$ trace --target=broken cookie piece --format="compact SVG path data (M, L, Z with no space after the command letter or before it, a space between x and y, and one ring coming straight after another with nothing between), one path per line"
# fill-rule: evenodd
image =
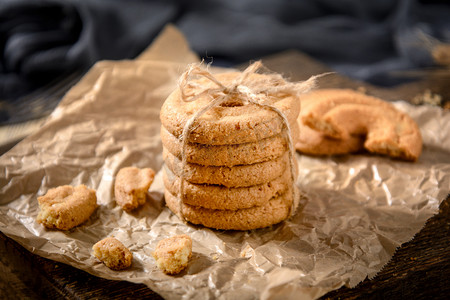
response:
M134 167L127 167L120 169L116 177L114 188L116 202L124 211L131 211L144 204L146 200L146 193L154 179L155 173L151 168L145 168L141 169Z
M184 234L182 235L178 235L168 238L159 241L153 254L159 269L168 274L177 274L187 267L190 258L192 254L192 240L188 235Z
M38 197L40 211L36 219L36 221L49 228L64 230L69 230L79 225L87 220L95 210L97 207L97 200L95 190L90 189L83 185L75 187L67 185L63 185L49 190L44 196Z
M132 254L127 247L124 246L120 241L113 237L108 237L96 243L93 247L93 254L104 264L109 268L113 270L122 270L127 268L131 265L132 261Z

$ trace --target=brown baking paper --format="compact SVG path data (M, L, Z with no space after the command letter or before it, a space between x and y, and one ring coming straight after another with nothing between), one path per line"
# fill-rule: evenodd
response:
M345 285L352 287L367 277L372 278L392 256L397 247L412 238L432 215L437 213L439 204L450 190L450 114L436 107L415 107L399 101L395 105L412 116L420 126L424 140L423 154L417 163L400 162L383 157L367 155L350 155L338 157L316 158L297 154L300 170L298 184L302 192L301 209L289 220L268 228L243 232L233 231L218 231L183 223L165 207L160 172L150 190L147 203L135 212L126 214L115 203L113 195L114 176L124 166L150 167L159 172L162 165L159 110L165 98L176 86L176 80L188 63L199 60L190 51L183 37L173 27L168 27L157 41L136 61L100 62L71 90L41 128L0 158L0 230L35 254L76 267L103 278L143 283L164 297L172 299L258 299L312 299ZM65 184L78 185L83 183L96 190L99 207L87 222L70 231L47 230L35 221L38 211L37 196L45 194L48 189ZM176 276L165 275L157 267L151 254L159 240L183 232L193 238L193 256L186 271ZM131 268L124 271L111 271L90 254L93 244L108 236L114 236L132 251L134 256Z

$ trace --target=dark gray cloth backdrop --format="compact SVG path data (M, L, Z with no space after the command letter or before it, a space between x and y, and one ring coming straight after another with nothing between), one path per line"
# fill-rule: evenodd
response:
M288 49L297 49L305 52L348 76L381 85L391 85L399 83L401 78L390 76L390 71L433 66L430 54L430 44L441 42L450 42L450 6L447 1L389 0L365 1L353 0L185 0L140 1L136 0L0 0L0 49L1 53L0 74L0 100L15 99L67 73L88 68L98 60L133 58L149 45L155 37L167 23L173 23L185 34L191 46L200 56L213 58L213 64L232 65Z

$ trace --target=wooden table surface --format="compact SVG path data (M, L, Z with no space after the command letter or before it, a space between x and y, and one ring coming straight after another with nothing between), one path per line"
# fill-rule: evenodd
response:
M391 260L373 280L366 279L353 289L344 287L321 297L326 299L450 299L450 199L448 195L442 203L438 214L428 220L425 226L411 241L404 244L398 249ZM125 281L111 281L94 276L70 266L40 257L29 252L13 240L0 233L0 299L126 299L130 298L145 299L161 299L160 296L142 284L135 284ZM426 90L442 95L443 99L450 99L449 86L449 78L435 78L432 74L419 81L389 89L376 87L335 74L320 80L320 87L362 88L370 94L389 100L403 99L409 101ZM263 59L266 66L273 71L284 73L294 80L303 80L312 75L330 71L327 67L298 52L287 52Z

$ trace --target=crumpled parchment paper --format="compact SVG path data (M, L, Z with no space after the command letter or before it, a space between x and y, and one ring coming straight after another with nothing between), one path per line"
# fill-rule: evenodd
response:
M307 299L316 298L343 285L354 286L366 277L372 278L392 256L396 248L413 237L433 214L437 213L439 204L450 190L450 114L436 107L414 107L404 102L395 103L396 107L408 113L419 123L424 139L424 152L417 163L395 161L385 157L366 155L350 155L338 157L316 158L297 154L300 170L298 184L302 192L301 210L290 220L268 228L243 232L213 230L183 223L164 206L162 182L159 172L150 190L147 203L134 213L126 213L116 206L113 195L114 176L124 166L150 167L158 171L162 165L159 110L165 98L176 86L176 81L188 63L197 61L181 34L169 26L161 36L137 61L101 61L69 92L42 128L0 158L0 230L32 252L47 258L62 262L104 278L143 283L164 297L172 299L258 299ZM65 184L83 184L96 189L99 207L87 222L70 231L47 230L35 221L38 211L37 196L42 195L50 188ZM156 266L151 254L160 239L185 232L193 238L193 256L187 270L176 276L165 275ZM91 246L99 240L112 234L134 253L132 268L120 272L109 270L91 255Z

